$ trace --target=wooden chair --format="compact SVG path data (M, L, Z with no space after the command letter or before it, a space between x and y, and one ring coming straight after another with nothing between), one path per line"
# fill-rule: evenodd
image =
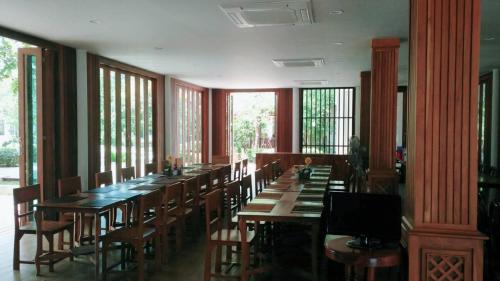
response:
M262 192L265 187L265 181L262 169L257 169L254 174L255 188L255 196L256 196Z
M34 261L26 261L20 259L20 244L21 238L25 235L36 235L37 231L41 231L42 235L49 241L49 254L54 253L54 235L57 234L61 237L63 236L65 230L69 232L70 242L70 248L73 248L73 222L52 221L44 220L41 222L42 229L37 230L35 220L29 220L34 213L34 211L26 211L27 205L35 201L40 202L40 184L17 188L13 189L14 213L14 223L15 227L14 242L13 267L14 270L19 270L21 263L26 264L34 264ZM62 259L57 259L42 263L49 265L49 271L53 273L53 265ZM38 267L36 272L39 272Z
M239 181L241 178L241 161L239 161L234 163L233 178L234 181Z
M135 179L136 177L135 171L135 167L129 167L125 168L122 168L120 172L121 177L121 181L124 182L128 181L132 179Z
M345 192L349 191L350 183L350 179L352 175L352 170L350 165L346 161L345 163L333 165L332 169L329 176L328 183L328 188L332 191Z
M183 228L182 232L186 233L185 229L186 222L188 218L192 218L192 222L195 230L198 231L198 227L200 222L200 208L199 203L200 199L199 190L199 181L198 177L193 177L184 181L183 185L183 189L182 208L184 211L182 224Z
M122 226L125 224L127 215L127 208L125 204L111 210L109 222L111 224L108 226ZM96 183L96 185L99 189L99 187L111 185L113 184L113 180L112 171L108 171L104 172L96 173L95 177ZM117 216L117 209L120 209L122 216L121 222L119 223L116 222Z
M145 262L144 251L144 247L147 242L154 242L155 249L154 253L155 259L155 266L156 270L160 270L161 264L161 243L160 238L163 211L161 210L163 201L162 190L157 190L139 197L137 206L136 221L129 227L124 227L111 232L104 236L102 249L103 249L102 261L103 263L103 280L106 280L108 271L107 264L107 255L111 242L122 242L122 259L124 251L123 243L127 243L135 249L137 255L138 281L144 280L144 266ZM145 211L154 210L154 212L150 212L145 216Z
M272 174L272 168L270 164L270 163L263 165L262 167L263 177L264 181L263 181L265 186L267 186L273 181Z
M207 243L205 255L204 274L204 281L210 281L212 277L225 278L229 278L234 279L238 277L230 275L222 273L222 247L224 246L229 247L241 245L241 237L239 229L231 229L223 226L222 210L221 206L222 196L223 194L221 189L213 191L206 195L206 210L205 214L206 232L206 237ZM247 242L253 242L255 237L255 231L247 231ZM215 247L216 250L215 273L212 273L212 253Z
M230 162L229 156L227 155L213 155L212 158L212 164L229 164Z
M166 257L168 246L168 235L171 230L175 228L176 234L176 247L179 252L183 241L183 232L182 234L183 226L183 221L182 220L184 216L183 202L183 198L184 186L182 183L177 183L169 186L166 190L163 202L164 219L163 220L161 234L161 241L164 254L163 253L162 259L163 263L166 262Z
M113 183L113 178L112 171L107 171L103 172L100 172L95 174L95 178L96 186L97 187L112 185Z
M243 176L248 174L248 159L244 159L240 162L242 162L242 174Z
M155 174L157 170L156 167L156 163L147 163L149 164L145 164L145 170L144 175Z
M242 204L246 206L247 202L253 199L252 180L251 175L246 175L244 176L243 176L240 182L242 197Z
M219 188L220 176L219 177L220 169L218 170L210 170L209 177L209 185L207 191L207 193L215 189Z
M271 163L272 171L272 179L275 180L280 177L283 173L283 172L281 168L280 159L276 160Z
M229 164L227 165L226 165L219 170L219 186L223 186L226 182L227 183L231 181L231 165Z
M61 213L59 218L60 222L74 222L75 231L74 232L75 236L74 240L79 242L81 244L86 241L92 242L93 238L92 234L93 232L93 227L94 215L89 213L79 214L69 213ZM64 178L58 180L58 191L59 197L62 197L70 195L77 195L81 193L81 179L80 175L75 177ZM62 249L64 244L66 244L62 235L59 238L59 249ZM85 226L88 226L88 234L89 235L85 236ZM109 224L109 219L106 219L107 225Z

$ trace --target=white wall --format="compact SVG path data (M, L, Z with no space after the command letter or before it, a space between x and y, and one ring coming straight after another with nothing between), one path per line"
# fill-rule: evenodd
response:
M83 190L88 189L88 119L87 96L87 51L83 50L77 50L76 58L77 62L77 127L78 149L77 148L78 164L78 175L81 176Z
M165 156L173 154L174 150L174 144L171 140L171 136L173 135L173 131L172 124L171 120L173 120L173 112L172 107L173 103L173 99L171 87L171 77L165 74L165 99L164 97L165 103Z

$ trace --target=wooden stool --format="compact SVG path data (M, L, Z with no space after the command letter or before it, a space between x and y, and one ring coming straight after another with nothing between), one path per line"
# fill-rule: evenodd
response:
M353 238L349 236L328 235L325 239L325 254L329 259L345 265L346 273L346 280L349 280L349 276L353 273L353 269L367 269L367 274L366 281L374 281L375 279L376 268L383 267L392 267L400 265L400 247L392 248L366 249L354 249L347 246L345 243Z

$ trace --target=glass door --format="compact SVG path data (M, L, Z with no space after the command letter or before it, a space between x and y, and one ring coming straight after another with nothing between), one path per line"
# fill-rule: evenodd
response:
M39 183L42 170L42 166L40 160L41 154L39 150L42 146L42 139L40 136L42 124L41 119L42 105L41 101L42 93L42 50L39 48L20 48L18 51L19 91L19 126L20 158L19 164L20 174L20 186L25 186Z

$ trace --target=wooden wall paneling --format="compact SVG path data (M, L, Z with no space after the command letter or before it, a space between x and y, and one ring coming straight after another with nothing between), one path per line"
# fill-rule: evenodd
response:
M276 136L276 152L292 152L292 121L293 117L292 113L293 103L293 93L291 88L284 89L280 89L276 91L277 101Z
M385 39L372 39L372 60L371 83L370 130L369 166L368 183L372 190L376 186L392 186L396 177L395 166L396 115L398 69L399 39L391 38Z
M227 111L227 99L229 92L225 90L218 89L214 89L212 93L212 140L212 155L227 155L227 118L228 120Z
M121 97L122 93L121 81L122 73L116 70L115 75L115 109L116 107L115 116L116 116L115 120L116 122L115 127L115 131L116 163L116 179L119 178L118 174L120 173L122 166L122 113L122 109L121 105L122 105Z
M75 176L78 174L78 147L77 112L77 97L76 74L76 49L60 45L57 50L57 68L58 76L56 96L56 116L56 153L58 161L56 168L56 178L61 178Z
M39 181L42 185L42 200L51 199L57 197L56 180L56 153L55 149L56 139L55 113L56 69L56 51L47 49L42 52L43 62L39 65L37 62L37 68L42 66L42 78L43 82L42 89L42 96L37 97L41 101L37 105L39 123L42 133L42 140L38 139L38 153L42 155L43 162L38 161L38 177Z
M126 145L125 144L126 154L126 167L131 167L132 165L132 154L131 150L132 144L132 135L131 116L132 112L131 111L131 75L127 73L125 75L125 111L126 137L125 141Z
M360 108L361 106L360 115L360 140L361 144L368 149L369 148L370 126L370 107L371 85L371 71L362 71L360 77L361 75L361 103Z
M170 120L166 120L165 109L165 76L161 76L158 78L153 80L153 110L155 118L153 120L153 126L156 130L153 130L153 135L154 159L157 164L158 173L163 170L162 164L165 157L165 138L170 136L165 136L165 122L170 122Z
M411 0L409 111L408 118L408 158L404 218L406 226L402 229L407 231L409 255L409 280L440 280L444 276L458 276L462 280L482 280L483 262L482 244L484 237L477 230L477 97L479 56L480 0L457 1L451 0L438 1L424 0Z
M140 85L140 76L134 76L135 82L134 86L135 90L134 89L135 99L134 101L135 103L134 107L135 111L135 144L134 142L135 148L135 168L137 177L141 176L142 172L141 157L141 118Z
M110 72L109 68L103 68L103 103L104 111L103 109L104 115L104 170L107 171L111 170L111 97L110 82L111 84L110 77Z
M93 54L87 53L87 89L88 111L88 153L89 165L88 178L89 188L95 187L95 173L100 172L100 149L99 130L100 114L99 91L100 86L99 69L99 57Z

